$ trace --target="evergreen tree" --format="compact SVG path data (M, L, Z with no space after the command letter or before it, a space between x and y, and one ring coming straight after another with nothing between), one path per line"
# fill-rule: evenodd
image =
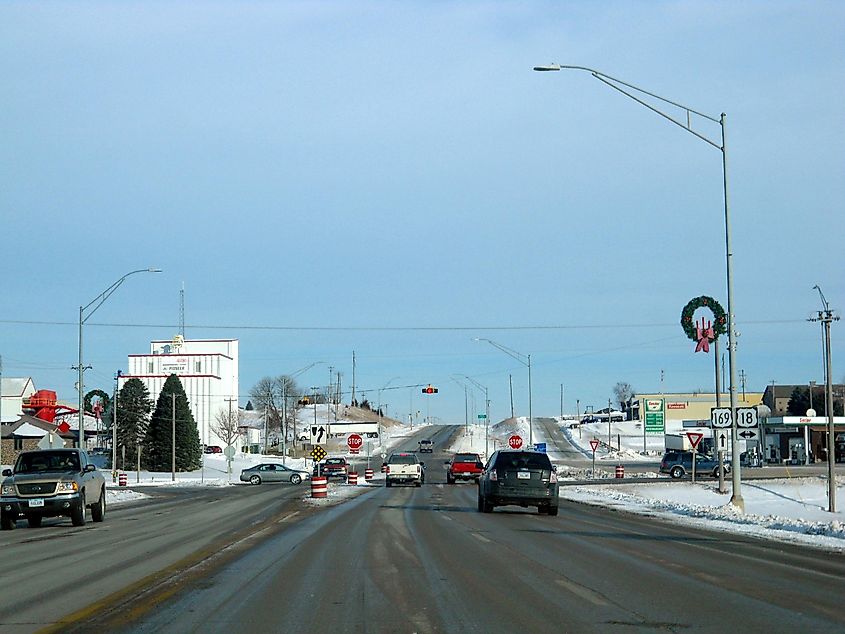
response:
M788 404L787 413L794 416L805 416L810 406L810 398L809 387L795 387L792 393ZM812 394L812 405L818 416L822 417L827 415L825 399L825 390L824 386L814 386ZM841 416L843 411L842 403L840 399L834 398L834 416ZM835 389L833 394L836 395Z
M133 378L126 381L118 394L117 401L117 466L124 469L129 468L133 470L137 462L137 450L139 443L144 441L149 423L153 402L145 385L138 379ZM114 411L111 403L104 417L104 421L111 435L114 422ZM122 462L125 455L125 464Z
M172 463L172 442L174 413L173 406L175 397L176 471L193 471L201 467L201 449L198 431L186 394L180 380L175 374L171 374L167 379L158 398L155 410L150 421L142 451L142 463L148 471L170 471Z

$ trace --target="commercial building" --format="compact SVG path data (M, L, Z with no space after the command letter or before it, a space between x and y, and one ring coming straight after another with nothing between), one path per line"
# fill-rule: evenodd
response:
M15 421L23 414L23 402L35 393L34 383L30 377L4 377L0 379L0 415L4 421L10 422Z
M150 353L128 355L128 373L120 377L121 384L131 378L139 379L147 387L153 400L157 399L167 378L175 373L180 379L185 390L199 432L200 442L209 445L224 445L223 441L214 433L215 418L219 412L237 412L239 388L238 367L238 339L207 339L187 340L178 336L170 340L158 340L150 342Z
M691 392L693 393L663 393L635 394L628 402L625 409L632 414L632 420L643 420L645 408L644 403L648 400L664 400L665 420L704 421L710 422L711 408L716 407L716 393ZM761 404L763 400L763 393L755 392L737 393L737 407L751 407ZM730 395L723 392L720 396L720 407L730 407Z

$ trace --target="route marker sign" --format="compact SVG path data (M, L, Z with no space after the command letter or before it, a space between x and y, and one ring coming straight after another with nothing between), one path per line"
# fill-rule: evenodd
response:
M522 447L523 443L522 437L516 434L509 436L508 442L509 446L513 449L519 449Z
M357 453L360 449L363 443L362 437L358 434L352 433L347 438L347 444L349 448L353 453Z
M318 446L313 447L309 454L312 459L316 462L323 460L327 455L326 450L322 447L318 445Z
M595 453L597 450L599 446L600 442L598 439L593 439L591 440L590 441L590 445L593 453Z
M756 407L743 407L741 408L737 408L737 426L743 428L750 428L758 426L758 415Z
M703 438L703 434L698 432L687 432L687 436L691 445L695 450Z
M732 420L731 409L722 407L718 408L711 408L711 426L714 428L728 428L732 426Z
M756 407L736 407L737 417L737 426L743 428L752 428L758 426L758 413ZM715 428L727 428L732 426L731 408L711 408L711 425Z

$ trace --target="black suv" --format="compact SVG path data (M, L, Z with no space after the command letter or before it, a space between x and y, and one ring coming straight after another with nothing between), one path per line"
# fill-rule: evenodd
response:
M495 506L518 505L523 507L536 506L540 514L558 515L558 495L559 491L556 473L547 454L535 451L519 450L498 450L491 456L479 480L478 489L478 510L485 513L491 512Z
M659 470L662 473L667 473L674 479L679 479L692 472L692 461L693 453L689 451L674 451L670 450L665 453L662 459ZM710 475L716 479L719 475L719 465L718 460L696 451L696 473L701 476ZM731 468L730 463L724 461L722 466L723 471L726 475L730 473Z

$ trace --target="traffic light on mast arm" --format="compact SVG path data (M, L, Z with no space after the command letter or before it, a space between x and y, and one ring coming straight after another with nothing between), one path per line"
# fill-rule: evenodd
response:
M434 394L438 393L438 388L434 387L430 384L426 387L422 388L422 393L425 394Z

